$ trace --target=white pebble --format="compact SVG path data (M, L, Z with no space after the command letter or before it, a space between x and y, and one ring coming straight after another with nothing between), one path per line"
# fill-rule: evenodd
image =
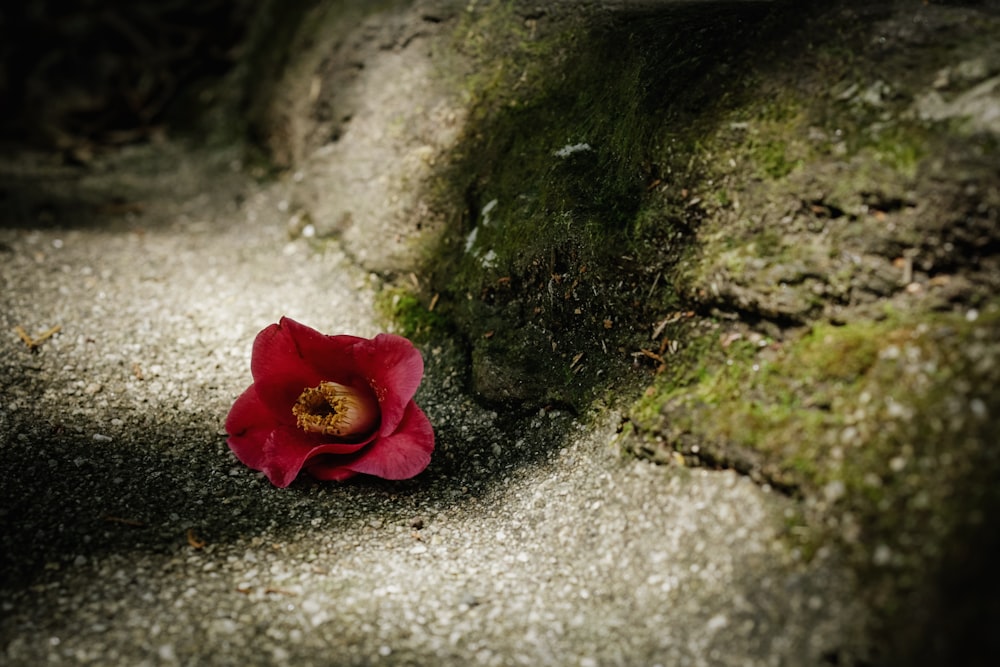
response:
M881 566L889 563L892 557L892 552L890 548L884 544L880 544L876 548L873 554L873 560L874 564Z
M846 486L842 480L834 480L829 482L824 486L823 491L824 496L828 503L834 503L841 499L846 493Z
M722 614L718 614L709 620L706 626L709 631L716 631L726 627L728 624L728 620L726 616Z

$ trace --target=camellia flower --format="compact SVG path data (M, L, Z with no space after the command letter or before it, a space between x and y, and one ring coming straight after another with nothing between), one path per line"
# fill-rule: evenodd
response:
M411 478L427 468L434 445L434 433L429 420L412 399L423 376L423 358L407 338L385 333L369 339L346 335L327 335L284 317L259 333L253 345L251 368L254 383L237 399L226 418L227 444L241 462L264 473L275 486L287 487L304 468L315 479L341 481L360 473L394 480Z

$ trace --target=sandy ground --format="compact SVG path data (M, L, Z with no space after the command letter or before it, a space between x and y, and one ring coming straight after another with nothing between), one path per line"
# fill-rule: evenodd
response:
M354 266L336 244L289 239L283 183L259 184L246 175L236 155L195 152L171 146L126 150L81 170L23 156L0 167L0 449L0 661L4 664L275 665L795 665L844 664L857 648L859 622L849 578L825 549L807 565L780 538L793 502L732 473L662 467L622 457L615 442L617 415L599 411L576 417L555 410L514 416L479 406L464 392L467 372L457 346L446 339L423 348L428 372L417 398L435 425L439 445L429 469L413 481L394 483L365 479L339 485L302 480L282 491L236 461L226 447L222 424L231 403L249 382L249 351L255 333L284 314L329 333L375 334L381 329L371 305L379 280ZM31 350L14 328L36 337L57 325L60 329Z

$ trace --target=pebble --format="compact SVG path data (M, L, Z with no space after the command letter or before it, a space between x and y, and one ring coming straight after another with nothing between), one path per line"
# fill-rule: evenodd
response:
M828 503L835 503L846 495L846 488L845 483L841 480L832 480L823 487L823 491L824 497Z
M893 555L891 550L887 545L879 544L873 553L872 558L873 563L878 566L883 566L889 564Z
M717 631L725 628L728 624L728 619L724 614L719 614L712 617L708 622L706 626L709 631Z

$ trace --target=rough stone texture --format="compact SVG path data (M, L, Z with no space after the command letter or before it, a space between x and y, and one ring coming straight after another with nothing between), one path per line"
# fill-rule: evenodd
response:
M756 94L722 112L702 141L706 175L691 191L704 215L681 281L691 307L707 315L692 326L663 365L665 372L631 413L638 436L625 444L632 452L664 462L731 467L803 498L803 510L823 538L843 543L865 584L860 588L889 638L878 660L912 664L988 664L996 658L994 591L999 587L989 562L997 554L996 525L985 519L997 505L997 387L1000 266L1000 176L995 119L1000 110L994 44L1000 31L995 12L981 7L878 5L845 5L820 14L765 49L774 54L751 69Z
M836 69L836 85L820 80L797 83L799 74L762 69L757 82L771 94L735 112L714 132L720 167L713 175L727 202L703 202L707 214L699 232L700 261L694 263L692 297L705 306L742 311L748 315L802 323L817 318L843 321L884 309L884 298L930 294L941 309L953 304L975 304L996 290L1000 276L995 249L1000 239L1000 172L995 159L996 117L1000 113L999 60L977 40L982 29L998 30L995 18L967 9L929 7L915 14L882 8L843 13L872 21L871 27L840 37L858 43L857 58L881 61L878 71L856 65ZM808 50L802 57L809 70L821 68L829 44ZM778 121L764 117L768 105L785 106L769 113L786 115ZM769 144L778 157L764 151Z
M461 9L456 2L428 2L349 7L316 7L300 21L289 48L289 63L271 83L273 95L255 97L262 108L260 124L276 160L295 169L293 208L318 235L338 235L353 258L368 269L384 273L413 272L426 257L427 247L438 239L444 222L443 213L432 209L430 183L435 167L452 150L464 126L469 104L463 97L462 78L457 59L449 52L450 32Z

